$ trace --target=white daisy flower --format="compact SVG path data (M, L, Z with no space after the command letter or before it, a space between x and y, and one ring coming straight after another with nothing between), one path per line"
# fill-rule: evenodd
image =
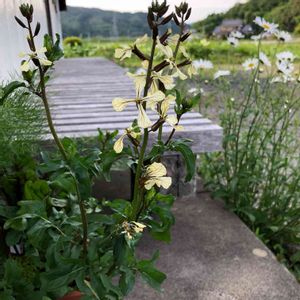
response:
M263 28L265 32L269 33L270 34L274 34L277 30L278 25L274 23L267 22L264 18L260 17L256 17L254 21L254 23Z
M291 76L283 74L282 75L274 77L271 81L271 83L286 83L291 82L296 80Z
M239 42L239 40L237 38L230 36L227 38L228 43L233 46L235 47L238 46Z
M228 76L232 73L228 70L221 70L217 71L214 75L214 78L215 80L220 77L227 76Z
M253 70L257 68L259 63L259 60L256 58L249 58L251 59L247 59L242 65L246 71Z
M290 33L286 31L277 31L275 34L278 40L285 42L291 41L292 39L292 37Z
M213 67L213 63L211 61L207 60L200 59L200 60L193 61L193 64L196 69L212 69Z
M283 51L285 52L281 52L277 54L276 55L276 56L279 62L284 61L293 62L295 58L295 56L292 52L288 51Z
M278 61L276 62L277 68L279 73L282 73L287 76L290 76L294 70L294 65L291 63L287 61Z
M243 39L245 37L241 32L237 31L234 31L230 33L230 36L235 38L238 39Z
M271 65L271 63L266 54L262 52L259 53L259 58L260 62L266 66L270 67Z

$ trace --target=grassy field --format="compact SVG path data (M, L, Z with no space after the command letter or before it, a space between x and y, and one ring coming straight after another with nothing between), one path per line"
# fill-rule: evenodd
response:
M205 46L202 45L201 40L195 38L187 42L186 46L188 51L193 59L208 59L217 65L227 65L229 66L241 64L244 60L257 54L257 46L256 42L248 40L242 41L235 49L226 42L228 41L212 40L209 41L209 45ZM115 41L94 38L89 40L85 39L83 42L82 46L68 47L70 46L65 47L65 53L66 57L93 57L102 56L110 59L114 59L114 53L115 49L132 43L134 40L127 39L113 40ZM268 56L273 57L276 52L287 51L293 52L298 58L298 63L300 56L300 49L299 45L300 39L295 39L291 43L279 44L275 41L263 41L262 49ZM120 63L122 66L130 68L136 68L140 66L140 61L134 57ZM149 43L141 49L146 53L150 53L150 43Z

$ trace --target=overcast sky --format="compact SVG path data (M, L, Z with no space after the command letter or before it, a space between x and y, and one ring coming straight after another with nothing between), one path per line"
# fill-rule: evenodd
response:
M100 8L106 10L115 10L124 12L128 12L145 11L150 4L152 0L67 0L67 4L71 6L93 7ZM236 3L239 2L245 2L245 0L189 0L187 1L193 8L193 13L192 11L191 21L197 21L204 18L209 14L214 12L218 12L225 11ZM182 1L178 0L168 0L168 3L172 5L177 5Z

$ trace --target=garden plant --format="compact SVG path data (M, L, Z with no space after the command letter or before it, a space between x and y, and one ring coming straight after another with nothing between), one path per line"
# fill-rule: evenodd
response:
M185 25L191 14L191 9L185 1L175 8L175 13L167 14L169 7L165 0L161 3L154 1L148 11L148 23L152 34L138 39L132 44L116 50L115 57L123 60L134 55L140 60L142 71L137 74L128 74L134 81L136 88L136 99L115 98L112 102L115 111L122 111L129 105L135 105L137 110L130 127L124 129L124 133L99 131L97 147L80 146L77 142L68 138L60 139L53 124L47 91L47 84L51 76L51 71L55 64L63 55L58 35L55 42L46 34L43 46L36 44L40 29L40 23L35 23L33 5L23 3L20 7L21 16L15 16L16 21L24 30L29 48L29 52L21 54L22 80L12 82L2 88L0 105L8 104L19 91L27 95L26 101L37 101L43 104L49 131L56 148L51 151L41 148L41 154L26 152L26 159L19 161L18 175L14 179L20 186L20 192L11 194L12 202L5 197L1 185L0 204L1 265L0 300L20 299L41 300L58 299L71 291L79 291L82 299L123 299L133 288L138 274L152 287L158 289L167 276L154 267L159 255L157 250L150 259L139 259L137 254L138 242L147 230L153 239L170 242L170 230L175 220L171 210L175 197L161 191L171 187L172 180L161 160L164 152L179 152L184 157L187 169L186 176L187 182L193 177L195 168L195 156L190 148L190 141L174 139L176 130L185 130L180 124L181 117L198 105L199 96L185 98L175 88L175 80L184 80L196 73L195 69L184 47L184 43L189 36ZM95 199L92 194L92 188L95 178L102 177L108 179L111 167L119 160L125 161L134 173L133 199ZM179 34L172 35L170 31L161 32L161 27L172 21L178 26ZM145 53L139 48L148 38L151 42L151 53ZM157 119L152 121L146 113L150 110L156 111ZM173 128L168 137L163 134L166 125Z
M290 34L279 30L277 25L266 21L262 18L257 17L254 22L261 28L259 35L251 37L256 40L256 54L246 60L242 65L243 71L231 69L227 70L220 70L215 73L210 96L218 100L212 101L213 105L221 104L220 122L224 130L223 153L204 154L200 171L216 198L224 200L228 208L235 212L274 252L279 260L292 270L300 281L300 205L299 196L300 186L299 117L300 108L299 71L295 64L297 57L290 51L277 51L292 39ZM228 39L233 48L237 47L243 37L239 32L233 32ZM264 39L272 37L278 41L274 45L273 50L266 56Z

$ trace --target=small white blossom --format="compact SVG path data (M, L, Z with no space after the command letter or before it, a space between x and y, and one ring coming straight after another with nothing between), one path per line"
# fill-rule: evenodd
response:
M238 39L243 39L245 37L241 32L237 31L234 31L230 33L230 36L235 38Z
M200 60L193 61L193 64L196 69L212 69L213 67L213 63L211 61L207 60L199 59Z
M247 59L242 65L246 71L252 70L256 69L259 63L258 59L256 58L249 58L251 59Z
M289 35L291 34L285 31L277 31L275 34L278 39L279 40L285 42L291 41L292 39L291 35Z
M264 31L270 34L274 34L277 30L278 25L274 23L267 22L264 18L260 17L256 17L254 21L254 23L258 25L259 26L264 29Z
M155 184L159 187L163 187L164 189L168 189L171 185L172 181L171 177L167 177L167 171L164 165L161 163L154 162L146 168L145 177L145 189L150 190Z
M235 47L238 46L239 42L239 40L237 38L230 36L227 38L228 43L233 46Z
M283 51L285 52L281 52L276 55L277 58L279 62L284 61L293 62L295 58L294 54L292 52L288 51Z
M269 67L271 66L271 63L269 59L265 53L261 52L259 54L259 59L261 63Z
M214 75L214 78L215 80L220 77L227 76L228 76L232 73L228 70L221 70L217 71Z

